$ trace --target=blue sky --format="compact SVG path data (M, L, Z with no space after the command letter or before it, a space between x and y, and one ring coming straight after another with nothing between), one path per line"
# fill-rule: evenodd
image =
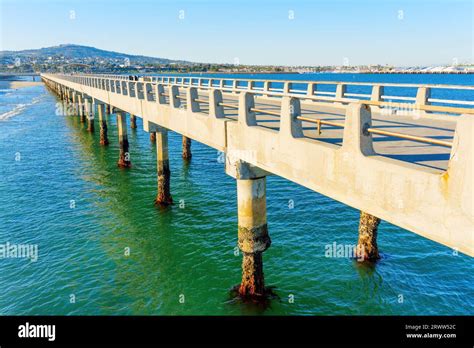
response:
M17 50L50 46L66 43L80 44L127 53L203 62L286 65L334 65L387 64L401 66L445 64L472 62L474 54L473 40L474 20L472 0L362 0L358 1L340 0L296 0L290 1L268 0L197 0L193 1L149 0L16 0L0 0L0 50Z

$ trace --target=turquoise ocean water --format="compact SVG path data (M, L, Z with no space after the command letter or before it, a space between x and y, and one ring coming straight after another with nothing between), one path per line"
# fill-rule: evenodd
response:
M121 315L235 315L244 314L289 315L374 314L379 315L474 314L474 260L469 257L385 222L381 222L378 242L384 258L373 267L361 265L349 258L325 258L325 246L332 243L353 244L357 241L358 211L278 177L269 177L267 187L269 229L273 244L264 254L266 285L274 286L278 296L266 310L239 303L230 298L229 289L240 281L241 255L234 255L237 240L236 189L234 180L226 175L218 151L193 141L193 159L188 165L181 160L181 136L170 132L170 156L172 192L176 204L168 209L157 209L153 204L156 192L156 150L138 119L138 130L128 130L133 169L129 170L117 169L118 150L115 116L108 117L110 147L99 147L98 124L94 134L88 133L77 117L56 116L57 99L42 86L11 90L0 81L0 244L38 244L38 261L9 258L0 259L0 314ZM379 81L421 83L472 84L472 75L406 75L306 74L282 76L270 75L275 78L353 81ZM438 97L474 99L470 96L446 90Z

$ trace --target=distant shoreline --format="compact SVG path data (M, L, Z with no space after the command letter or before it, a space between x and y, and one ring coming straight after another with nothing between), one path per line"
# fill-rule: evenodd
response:
M10 89L19 89L23 88L36 86L41 85L43 85L43 82L24 81L10 81L8 87Z
M203 72L195 73L191 72L187 73L177 72L168 72L171 74L192 74L196 75L207 74L231 74L235 75L242 74L265 74L269 75L288 74L300 75L311 74L390 74L395 75L399 74L406 75L416 75L414 74L423 75L437 74L448 75L471 74L474 74L474 72L379 72L357 71L329 71L307 72L303 72L285 71L277 72L273 71L267 72L263 71L259 71L251 72L253 71L243 72L242 71L236 72L217 72L214 71L210 72ZM162 73L156 73L165 75L168 74L164 72ZM145 73L139 73L142 74L147 74Z
M171 74L202 75L204 74L209 75L220 75L224 74L235 75L262 74L271 75L288 74L295 75L318 74L369 74L392 75L465 75L474 74L474 71L441 72L407 71L396 71L398 72L391 71L387 72L381 71L316 71L312 72L282 71L277 72L275 71L238 71L234 72L230 71L184 72L171 71L161 72L156 72L148 71L144 72L140 71L125 71L123 72L111 71L109 72L93 72L90 74L111 74L122 75L137 74L141 75L154 74L158 74L162 75ZM39 77L41 73L17 73L19 74L0 72L0 80L7 80L15 81L15 77Z

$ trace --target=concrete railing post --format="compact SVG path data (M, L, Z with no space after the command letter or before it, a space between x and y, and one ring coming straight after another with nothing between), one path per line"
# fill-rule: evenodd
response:
M237 94L238 82L237 80L233 80L232 83L232 94Z
M372 88L371 99L369 100L379 102L383 101L382 97L384 94L384 86L380 85L374 85ZM380 106L374 105L373 105L372 104L371 109L375 111L379 111L381 109Z
M269 81L264 81L263 88L263 92L265 96L265 93L269 93L270 91L271 82ZM267 97L271 97L272 96L266 95Z
M292 89L292 83L290 82L284 82L283 89L283 94L285 95L289 94L291 89Z
M105 146L109 144L108 138L108 134L107 123L105 115L105 105L99 102L98 107L98 112L100 128L100 144L104 146Z
M415 109L419 108L421 106L425 106L430 104L428 100L431 96L431 88L427 87L418 87L415 103ZM428 111L419 109L415 111L417 112L416 113L421 116L427 114L427 112Z
M178 86L172 85L169 88L169 94L170 106L175 109L181 107L181 100L178 98L179 94L179 90Z
M359 156L366 156L375 154L373 147L372 135L368 131L372 124L371 112L369 106L361 103L351 103L347 109L345 119L343 135L343 149L347 152Z
M247 89L250 91L254 90L255 84L255 82L253 81L248 81Z
M197 89L196 87L189 87L186 91L187 110L193 112L201 112L200 104L195 100L199 98L198 94Z
M209 92L209 116L213 118L224 118L224 109L222 105L220 104L223 102L222 91L217 89L210 89Z
M161 104L166 104L166 97L164 96L165 88L164 90L164 85L160 83L156 85L156 94L157 98L156 98L158 103Z
M238 123L248 126L256 126L257 124L255 111L250 110L255 107L254 94L247 92L243 92L239 94L238 115Z
M283 137L288 138L299 138L304 136L303 132L302 123L297 117L301 115L301 111L300 100L297 98L287 96L283 96L281 106L280 133Z
M118 167L126 168L131 167L130 155L129 150L129 145L127 133L126 121L126 117L124 111L117 111L117 124L118 128L119 146L120 151L118 163Z
M155 202L156 205L166 206L172 204L173 200L170 191L170 173L168 149L168 130L162 127L158 127L156 133L157 166L157 186L158 190L157 195Z
M317 84L315 83L308 83L307 88L307 96L309 97L313 97L315 92L317 88Z
M335 98L340 100L344 98L346 91L346 84L338 83L336 87L336 91ZM334 103L337 105L343 105L343 103L342 101L338 101Z

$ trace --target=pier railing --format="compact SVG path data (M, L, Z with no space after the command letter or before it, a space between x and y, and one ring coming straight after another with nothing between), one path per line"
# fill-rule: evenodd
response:
M234 95L245 92L258 97L276 99L284 97L297 98L303 102L307 101L331 103L332 106L345 108L351 103L357 102L366 105L370 105L384 114L386 110L380 108L395 108L406 112L412 115L414 111L418 112L417 117L427 117L426 112L441 113L448 113L452 115L467 114L474 114L474 101L438 99L427 98L431 89L446 89L466 91L471 91L474 99L474 86L399 84L390 83L384 84L303 81L253 80L243 79L180 77L173 76L163 77L137 77L118 75L84 75L80 76L72 75L61 75L64 79L115 93L132 96L140 100L156 101L161 97L171 97L163 90L163 86L172 87L194 88L199 91L219 90L223 95L228 94ZM451 142L424 137L370 128L366 131L374 134L447 147L452 147ZM383 94L384 87L408 88L417 88L417 97L392 96ZM336 122L314 118L299 116L299 120L317 124L318 135L322 133L322 125L344 128L344 124ZM372 88L372 94L368 95L349 93L345 92L347 85L366 86ZM331 97L316 95L320 93L328 95L334 92L316 91L316 85L336 85L335 97ZM261 109L251 108L250 111L266 115L280 116L280 112ZM238 109L238 105L218 101L214 108ZM434 101L447 104L472 105L472 108L432 105L428 104ZM380 101L383 99L396 99L414 101L414 103L396 103ZM192 102L208 104L210 99L201 99L196 95ZM293 84L306 85L307 93L302 93L302 89L294 89ZM186 96L180 96L177 90L172 98L186 100ZM346 96L357 97L370 97L370 100L349 98ZM281 83L283 88L273 88L273 84ZM259 87L257 83L263 83L263 87Z
M328 81L282 80L245 79L175 76L138 76L136 82L143 82L162 83L166 85L176 85L186 87L196 87L200 89L217 88L227 92L236 93L243 91L249 91L257 93L263 96L275 97L290 96L312 101L335 103L343 105L358 101L364 101L366 104L385 109L390 112L405 113L414 109L429 113L462 114L474 114L474 86L466 85L426 84L391 83L375 83ZM444 91L463 93L465 99L455 99L437 98L431 97ZM130 81L131 76L118 75L105 75L108 79ZM363 89L365 93L361 91L350 91L354 89ZM403 95L408 91L410 95ZM104 74L99 77L104 78ZM389 95L386 91L390 91Z

